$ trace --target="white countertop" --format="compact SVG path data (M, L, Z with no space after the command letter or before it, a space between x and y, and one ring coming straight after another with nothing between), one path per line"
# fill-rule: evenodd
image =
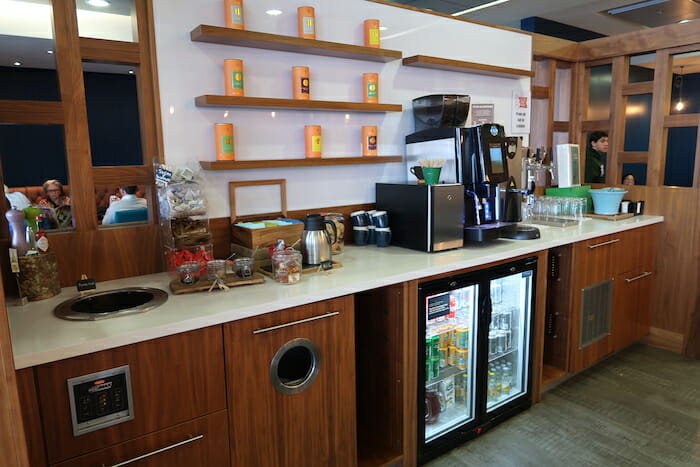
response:
M236 320L402 282L508 259L567 244L661 222L664 217L644 215L618 221L588 220L565 228L539 226L542 238L534 240L515 240L501 239L487 243L439 253L425 253L397 247L379 248L372 246L347 246L338 259L344 267L330 271L304 275L302 281L292 285L280 284L268 278L264 284L231 288L227 291L202 292L177 295L170 294L166 304L148 312L95 321L69 321L54 317L53 310L56 305L76 295L75 287L64 288L58 296L26 305L8 307L15 366L19 369ZM170 277L166 272L97 283L97 292L131 286L154 287L169 291Z

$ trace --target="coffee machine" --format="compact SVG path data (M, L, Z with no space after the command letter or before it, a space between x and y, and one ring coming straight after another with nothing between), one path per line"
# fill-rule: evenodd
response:
M468 105L459 118L455 117L454 102L460 102L458 96L431 95L415 99L413 103L417 131L406 137L406 161L409 180L414 179L410 171L422 159L445 159L439 183L458 183L464 185L464 240L479 242L512 235L517 229L515 222L520 221L520 193L508 193L506 185L509 181L507 158L513 156L517 148L517 139L506 136L502 125L491 123L465 127ZM437 113L451 115L447 119L432 115Z

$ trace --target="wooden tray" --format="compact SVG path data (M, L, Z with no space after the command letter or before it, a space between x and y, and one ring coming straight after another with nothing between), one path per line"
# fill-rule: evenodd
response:
M269 277L273 278L272 264L260 266L256 266L256 271L265 275ZM302 268L302 274L306 274L316 272L318 271L319 267L317 264L316 266L310 265L304 265ZM342 267L342 263L336 261L332 261L332 269L337 269Z
M610 220L615 221L624 219L629 218L634 216L634 213L620 213L612 215L603 215L590 213L588 214L584 214L585 217L589 217L597 219Z
M171 291L175 294L181 294L195 292L208 291L214 281L200 279L197 283L190 285L182 284L178 279L174 279L169 283ZM230 287L249 285L264 283L265 279L262 274L256 272L249 278L242 278L234 274L227 274L225 278L225 284ZM216 286L211 290L219 290Z

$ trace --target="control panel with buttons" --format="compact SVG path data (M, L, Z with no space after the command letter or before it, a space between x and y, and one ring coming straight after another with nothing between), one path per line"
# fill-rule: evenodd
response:
M134 418L132 403L129 365L119 367L91 374L67 379L73 429L73 434L77 436L109 426L124 422Z

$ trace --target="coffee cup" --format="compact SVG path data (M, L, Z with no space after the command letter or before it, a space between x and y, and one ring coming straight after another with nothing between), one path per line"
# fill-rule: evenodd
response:
M375 244L376 242L376 226L372 225L369 225L368 228L367 244Z
M370 221L369 216L366 211L362 210L356 211L351 213L350 216L351 222L354 227L365 227L369 225Z
M353 226L353 231L354 243L359 246L367 245L368 236L368 232L369 228L366 226Z
M373 221L372 223L378 228L383 228L388 227L388 215L386 211L375 211L372 215Z
M423 168L420 166L413 166L409 168L409 170L418 180L422 180L424 179Z
M390 243L391 237L391 229L387 227L378 227L375 232L376 242L377 247L388 247Z

